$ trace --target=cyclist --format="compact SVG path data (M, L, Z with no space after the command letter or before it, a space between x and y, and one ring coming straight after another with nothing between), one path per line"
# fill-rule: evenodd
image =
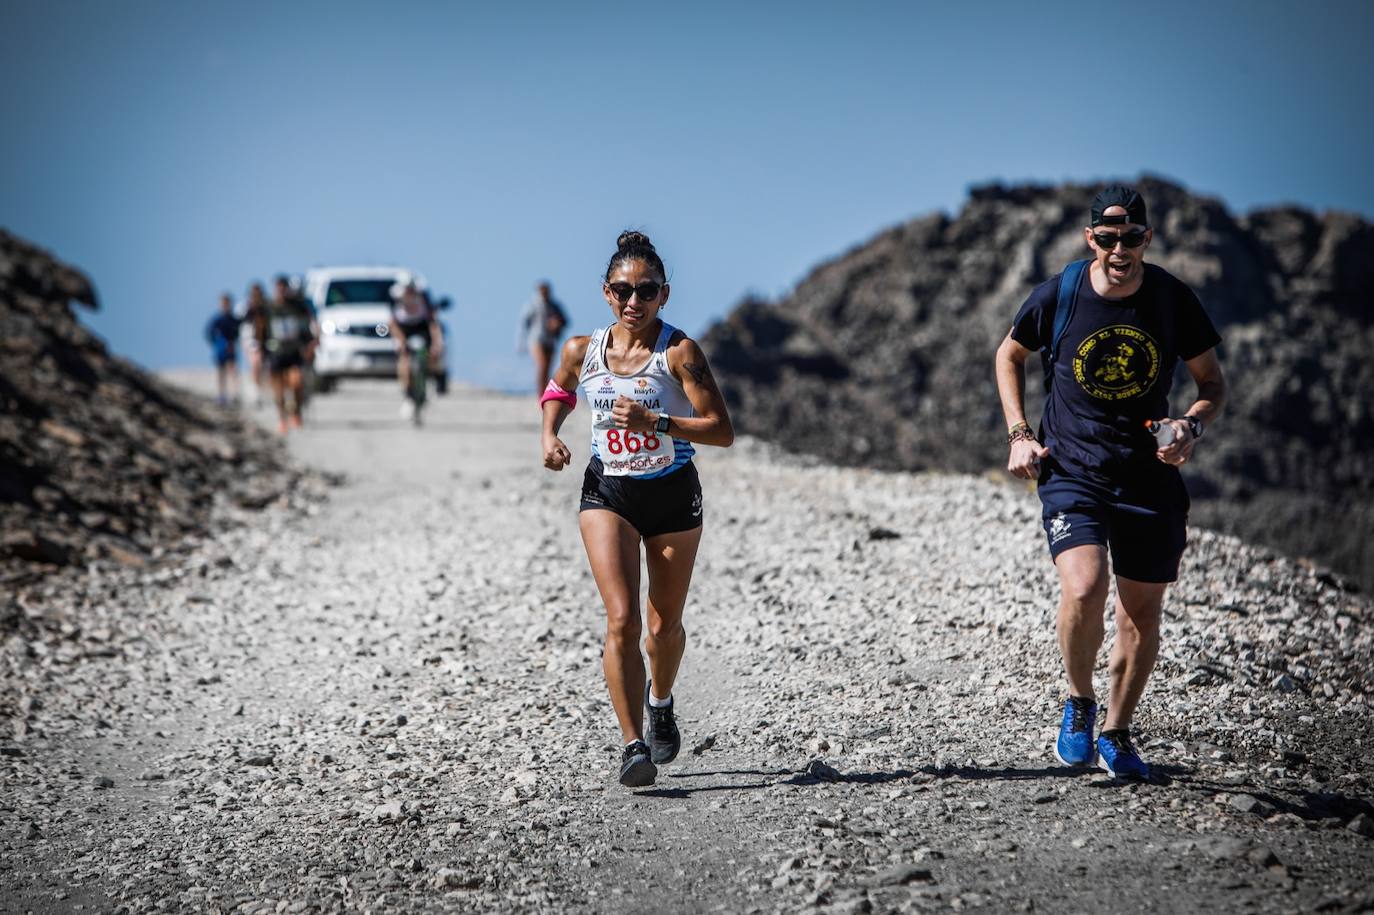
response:
M393 303L390 324L390 331L398 353L397 377L401 387L402 398L401 415L407 418L414 416L415 405L410 396L411 356L407 343L410 337L421 336L429 353L429 370L441 362L444 340L437 312L431 305L428 298L412 278L392 288Z
M606 270L602 291L616 321L588 336L574 336L562 347L561 362L542 397L544 466L558 472L572 462L571 452L557 435L581 387L593 410L591 452L582 487L579 526L590 565L608 616L603 671L624 741L618 778L628 788L653 784L659 764L670 762L681 748L672 690L686 643L682 617L703 524L702 492L692 458L695 444L730 446L734 435L725 403L699 344L659 318L670 297L663 262L646 235L631 230L621 234ZM647 635L648 683L640 647L639 569L642 543L648 571ZM646 744L642 713L647 710L650 722Z

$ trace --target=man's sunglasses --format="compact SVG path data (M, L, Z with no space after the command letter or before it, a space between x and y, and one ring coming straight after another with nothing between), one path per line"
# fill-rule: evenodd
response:
M619 303L627 303L633 295L637 295L640 302L648 302L657 298L664 285L652 281L646 281L637 285L621 282L609 284L609 288Z
M1093 233L1092 237L1095 244L1100 248L1109 251L1115 248L1118 241L1127 248L1135 248L1144 244L1147 233L1142 230L1134 230L1120 234L1108 233Z

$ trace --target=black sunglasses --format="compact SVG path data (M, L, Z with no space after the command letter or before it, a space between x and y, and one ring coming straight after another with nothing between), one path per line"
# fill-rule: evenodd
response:
M1145 241L1147 232L1143 230L1134 230L1118 234L1112 233L1093 233L1092 237L1095 244L1102 249L1109 251L1115 248L1118 241L1127 248L1135 248L1141 246Z
M648 302L657 298L664 285L651 281L646 281L637 285L621 282L608 284L612 293L620 303L627 303L633 295L637 295L640 302Z

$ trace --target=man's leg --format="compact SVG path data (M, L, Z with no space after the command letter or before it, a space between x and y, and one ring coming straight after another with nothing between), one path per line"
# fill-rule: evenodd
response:
M1065 550L1056 557L1055 564L1060 580L1061 594L1057 615L1058 641L1069 685L1070 695L1088 698L1094 698L1093 673L1096 657L1104 638L1104 613L1108 587L1108 564L1106 547L1094 544L1083 544Z
M298 365L290 369L288 373L289 382L292 393L291 415L290 420L292 425L297 428L302 427L302 410L305 399L304 382L304 372L303 367Z
M270 371L270 380L279 418L278 428L280 433L285 434L288 429L288 417L285 397L287 384L284 370Z
M1159 650L1161 609L1167 583L1140 582L1118 576L1115 612L1116 634L1109 662L1111 679L1107 718L1104 724L1104 731L1128 728L1155 664Z

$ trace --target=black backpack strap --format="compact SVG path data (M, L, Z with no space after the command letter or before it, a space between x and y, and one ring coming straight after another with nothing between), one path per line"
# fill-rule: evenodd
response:
M1092 261L1087 259L1073 262L1066 266L1061 274L1058 288L1050 341L1041 349L1045 375L1045 385L1047 390L1052 382L1054 365L1058 357L1058 352L1062 339L1066 333L1075 309L1082 275Z

